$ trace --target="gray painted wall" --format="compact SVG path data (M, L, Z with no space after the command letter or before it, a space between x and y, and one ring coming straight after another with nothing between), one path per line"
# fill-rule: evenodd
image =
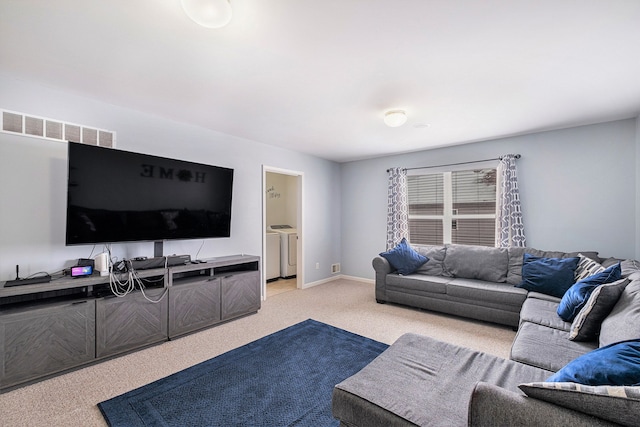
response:
M115 131L117 135L117 148L227 167L235 169L231 237L223 239L190 240L165 242L165 254L189 254L194 257L204 242L198 256L202 258L242 253L260 255L262 250L262 165L304 172L305 198L303 202L305 265L305 282L310 283L330 277L330 264L340 261L340 204L327 203L340 193L339 164L292 151L282 149L104 103L33 83L11 75L0 74L0 108ZM15 277L15 265L20 264L22 277L41 271L54 272L75 264L75 260L102 252L102 247L84 246L65 247L64 238L66 199L66 143L0 133L0 281ZM119 257L153 256L153 243L112 244L113 254ZM316 261L327 268L315 270Z
M639 143L637 119L631 119L560 130L536 133L527 135L342 164L342 273L348 275L367 278L374 278L371 259L385 248L386 235L387 167L415 167L446 164L492 158L509 153L519 153L523 157L517 162L527 244L540 249L569 251L578 250L597 250L603 256L638 258L637 203L639 196L636 175L640 168L637 154Z

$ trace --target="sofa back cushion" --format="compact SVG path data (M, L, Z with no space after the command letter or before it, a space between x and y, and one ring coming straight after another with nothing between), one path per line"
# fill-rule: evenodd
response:
M477 279L492 282L506 282L509 259L507 249L479 246L473 246L452 244L446 246L446 255L444 261L444 265L445 271L453 277L457 277L471 279Z
M426 245L413 245L413 248L420 254L428 259L428 261L417 269L416 273L434 276L448 276L444 270L444 262L446 251L446 246Z
M600 347L625 340L636 339L640 338L640 280L637 279L628 284L625 288L611 312L603 321L600 330L599 343Z
M636 260L630 259L620 261L622 270L622 276L630 279L628 280L632 280L640 279L640 262Z

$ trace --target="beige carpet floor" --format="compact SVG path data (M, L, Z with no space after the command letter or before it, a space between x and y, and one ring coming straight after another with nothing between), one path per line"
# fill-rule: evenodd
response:
M340 279L307 289L297 289L267 298L260 311L256 314L174 340L14 390L0 395L0 423L3 427L26 426L32 427L43 426L106 426L105 422L96 404L176 372L309 318L390 344L405 332L419 333L503 357L508 357L510 345L515 335L511 328L387 304L375 303L373 284L352 280Z

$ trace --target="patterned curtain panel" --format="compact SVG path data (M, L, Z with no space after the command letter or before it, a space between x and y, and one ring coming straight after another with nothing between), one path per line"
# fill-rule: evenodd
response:
M497 170L498 190L496 220L496 247L525 247L526 244L516 172L516 156L512 154L501 156Z
M394 248L401 241L403 237L408 237L408 210L406 170L402 168L392 168L388 170L389 175L388 196L387 234L387 250Z

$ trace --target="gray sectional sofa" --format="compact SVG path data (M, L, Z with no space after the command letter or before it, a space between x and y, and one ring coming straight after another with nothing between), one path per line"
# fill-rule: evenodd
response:
M557 313L559 305L567 302L559 297L520 288L524 253L557 259L576 258L578 254L542 251L531 248L502 249L452 246L414 248L427 256L432 265L423 265L420 271L403 276L395 273L385 258L377 257L373 262L376 273L376 299L380 302L394 302L519 327L508 360L415 334L405 334L365 368L334 387L332 405L334 414L342 426L502 426L579 426L637 425L640 418L640 379L632 386L616 386L612 387L580 384L581 369L608 370L591 366L604 358L606 366L615 365L611 352L632 346L633 372L640 373L640 263L632 260L601 259L593 252L579 252L582 267L612 270L619 261L620 279L595 288L572 322L562 320ZM468 257L466 267L462 261L463 252Z

